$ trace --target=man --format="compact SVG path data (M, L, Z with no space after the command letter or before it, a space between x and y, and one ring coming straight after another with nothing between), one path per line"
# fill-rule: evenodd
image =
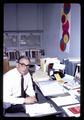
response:
M17 67L13 69L4 74L3 79L3 106L7 111L8 112L18 112L23 111L21 105L25 104L29 104L33 103L37 101L35 95L35 90L34 92L32 81L31 76L28 70L29 65L30 63L29 59L25 56L21 56L18 60L16 66ZM23 88L26 95L22 96L20 95L22 94L21 91L22 87L21 89L21 79L24 78L24 83Z

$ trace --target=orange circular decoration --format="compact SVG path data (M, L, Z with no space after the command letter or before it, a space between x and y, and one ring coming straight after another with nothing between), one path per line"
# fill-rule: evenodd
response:
M64 34L63 40L65 44L68 43L69 39L69 36L66 34Z
M65 32L65 30L62 35L62 36L64 43L67 43L69 40L69 32Z

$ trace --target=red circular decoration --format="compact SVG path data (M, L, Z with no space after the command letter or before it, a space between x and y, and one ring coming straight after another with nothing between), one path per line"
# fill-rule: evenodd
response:
M62 38L60 41L60 47L63 52L66 48L66 45L63 40Z
M67 18L65 14L63 14L61 18L62 23L64 24L67 20Z
M68 19L66 23L62 25L62 28L63 32L68 32L69 26L69 24Z

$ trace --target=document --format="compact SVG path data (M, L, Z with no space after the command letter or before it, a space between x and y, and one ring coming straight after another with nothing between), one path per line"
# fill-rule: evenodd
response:
M36 71L33 75L33 80L36 82L42 81L46 81L50 79L49 74L48 76L47 72L43 72L42 70L40 70Z
M46 102L47 103L37 103L33 104L25 105L26 113L30 115L31 117L45 115L52 114L57 112L54 107L50 104Z
M72 116L76 117L80 117L80 104L76 104L74 105L73 105L62 107L64 109L68 116L74 117Z
M80 84L76 84L73 80L73 82L69 82L64 84L64 87L70 90L73 89L79 88L80 86Z
M63 64L58 63L60 64L56 63L54 63L53 68L53 69L57 70L55 69L60 70L58 69L63 70L65 69L65 65Z
M65 75L62 79L63 80L65 81L63 82L72 82L74 78L73 76L66 74Z
M80 103L80 88L75 88L77 89L69 90L69 95L70 93L72 97L73 95Z
M58 106L62 106L72 104L79 103L79 101L70 95L68 96L59 97L51 98L52 102L53 100Z
M80 96L80 87L78 88L76 88L72 90L69 90L69 92L71 95L75 95Z
M57 82L55 81L47 81L43 82L39 82L39 87L42 92L44 96L51 96L63 94L67 92L67 90L61 85Z

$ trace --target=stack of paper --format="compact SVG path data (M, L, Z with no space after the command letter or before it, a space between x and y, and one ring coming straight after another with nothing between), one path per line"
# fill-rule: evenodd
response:
M73 76L66 74L65 75L62 79L63 80L65 81L63 82L72 82L74 78Z
M50 78L47 73L48 72L44 72L41 70L36 71L33 75L33 79L35 82L42 81L46 81L50 79Z
M53 68L53 69L57 70L55 69L60 70L64 70L65 69L65 65L63 64L58 63L60 64L56 63L54 63Z
M56 113L57 112L53 106L52 106L48 103L40 103L42 104L37 103L35 104L33 104L25 105L26 111L26 113L33 117L36 116L46 115Z
M79 102L80 100L80 88L75 88L77 89L69 90L69 94L71 94L71 96L75 97Z
M65 83L64 86L65 88L70 89L75 89L80 87L80 85L79 84L75 84L73 81L72 83L68 82L69 83Z
M63 94L67 92L67 90L57 82L55 81L46 81L44 82L39 82L39 87L42 92L44 96L51 96Z
M55 102L58 106L62 106L72 104L79 103L79 101L73 97L69 95L70 96L59 97L51 98L51 100Z

